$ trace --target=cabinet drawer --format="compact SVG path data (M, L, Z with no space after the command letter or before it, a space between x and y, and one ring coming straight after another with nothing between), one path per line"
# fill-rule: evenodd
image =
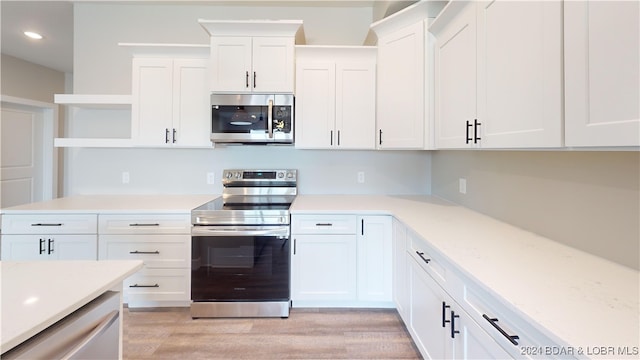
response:
M191 225L190 214L116 214L112 215L100 215L98 219L99 234L190 234Z
M355 215L294 215L292 218L292 234L355 234L357 231L357 220Z
M3 234L97 234L97 214L51 214L19 215L3 214L1 228Z
M190 236L182 235L99 235L99 260L143 260L146 268L190 268Z
M464 286L464 294L461 298L460 304L469 314L498 344L515 358L522 358L522 348L535 349L559 349L563 346L538 330L525 319L515 312L500 303L494 296L467 280ZM544 354L540 352L541 358L544 358ZM510 338L510 336L517 336L517 338Z
M127 302L131 307L161 306L163 302L184 302L186 305L190 300L190 269L146 269L144 268L123 281L123 301Z
M432 248L420 237L411 231L407 231L408 240L407 243L408 248L407 251L430 276L434 278L443 288L447 289L448 277L452 276L443 261L437 256Z

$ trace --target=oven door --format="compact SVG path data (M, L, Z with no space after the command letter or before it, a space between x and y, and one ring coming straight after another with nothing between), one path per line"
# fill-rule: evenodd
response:
M224 227L218 226L194 226L192 233L192 251L191 296L193 302L243 302L266 301L289 301L290 257L289 226Z
M226 95L212 94L211 99L211 140L216 143L293 143L293 95L266 95L262 94L248 95Z

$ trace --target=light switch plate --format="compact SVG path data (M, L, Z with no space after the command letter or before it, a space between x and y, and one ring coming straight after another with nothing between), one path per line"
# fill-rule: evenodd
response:
M122 183L124 184L128 184L130 181L130 176L129 172L125 172L127 171L123 172L122 173Z
M209 184L210 185L215 183L215 173L211 172L208 172L207 175L207 184Z
M364 183L365 181L365 173L363 171L359 171L357 174L357 182L360 183Z

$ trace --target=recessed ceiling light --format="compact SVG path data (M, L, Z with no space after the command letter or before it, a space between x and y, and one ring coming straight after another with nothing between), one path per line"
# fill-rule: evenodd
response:
M38 33L29 31L25 31L24 34L28 37L30 38L39 40L43 38L43 36Z

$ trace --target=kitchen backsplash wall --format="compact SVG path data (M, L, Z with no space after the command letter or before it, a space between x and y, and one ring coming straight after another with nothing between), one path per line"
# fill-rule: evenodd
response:
M162 194L166 193L183 194L220 194L222 190L221 180L222 170L228 168L253 168L257 169L292 168L299 170L299 193L304 194L428 194L430 190L430 153L422 151L345 151L297 150L289 146L228 146L209 150L201 149L78 149L73 152L71 175L66 183L65 195L84 194ZM129 172L129 184L122 184L122 172ZM357 174L361 170L365 175L364 183L357 183ZM210 171L214 173L214 184L207 184L207 175Z
M635 269L640 269L640 153L633 151L624 152L604 151L568 151L564 152L548 151L435 151L432 156L432 194L436 195L533 232ZM459 193L459 177L467 180L467 191L465 195Z

